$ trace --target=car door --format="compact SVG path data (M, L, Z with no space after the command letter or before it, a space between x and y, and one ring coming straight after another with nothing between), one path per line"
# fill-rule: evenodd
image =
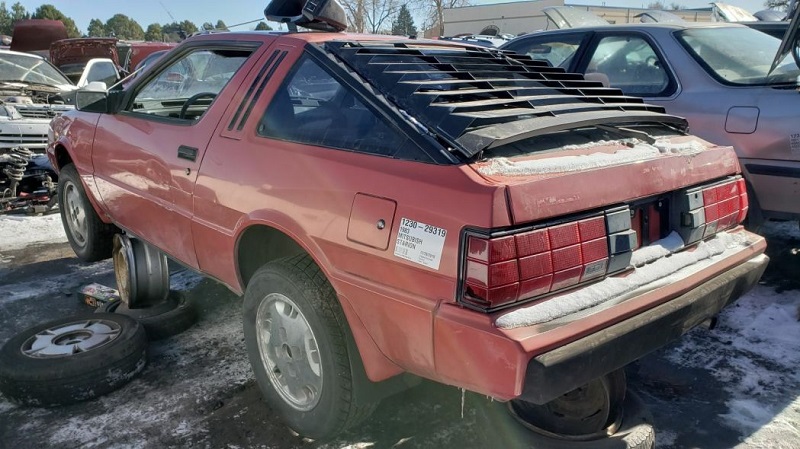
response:
M258 43L239 42L215 43L200 39L193 45L188 45L161 63L159 67L131 87L125 95L121 110L114 114L103 114L99 120L95 137L92 157L96 182L101 197L116 222L126 230L158 247L165 252L193 268L198 266L191 234L192 196L197 173L208 142L241 80L251 68Z

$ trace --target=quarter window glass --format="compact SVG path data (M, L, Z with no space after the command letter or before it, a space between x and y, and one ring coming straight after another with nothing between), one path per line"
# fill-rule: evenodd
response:
M586 73L599 73L598 77L608 78L608 86L621 89L626 95L643 96L655 96L665 94L669 85L669 78L660 59L648 42L641 38L633 36L612 36L601 39L586 69Z
M325 70L305 55L299 62L294 72L275 94L258 126L257 132L261 136L310 144L389 156L395 156L410 144L407 138L397 131L359 100L351 89L344 86Z
M529 55L532 59L546 61L553 67L560 67L567 68L571 62L575 53L578 49L582 40L583 36L567 36L557 41L543 42L539 42L518 47L514 51L518 53L523 53Z
M215 98L239 69L252 52L246 50L198 50L188 54L174 62L164 69L153 79L140 89L129 109L133 112L190 120L196 120L200 118Z

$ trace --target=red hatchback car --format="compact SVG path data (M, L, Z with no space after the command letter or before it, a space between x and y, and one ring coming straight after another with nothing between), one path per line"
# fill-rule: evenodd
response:
M602 379L712 317L756 284L767 263L764 239L741 228L749 204L734 149L716 146L685 133L685 121L615 90L522 56L454 43L332 33L278 33L242 32L191 37L122 90L79 93L79 108L53 120L49 155L60 176L61 215L72 247L84 261L110 257L112 233L125 232L244 295L244 336L257 381L267 399L295 431L313 438L335 434L367 416L388 384L405 372L538 410L536 425L552 433L606 434L618 428L622 395ZM562 432L543 410L557 411L566 394L588 384L604 415L592 428L578 427ZM559 408L581 414L588 408Z

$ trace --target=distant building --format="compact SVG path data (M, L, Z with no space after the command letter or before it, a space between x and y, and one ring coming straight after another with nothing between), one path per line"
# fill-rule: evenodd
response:
M548 28L547 18L542 11L543 8L554 6L565 6L564 0L533 0L503 3L469 6L445 9L443 12L445 36L452 36L462 34L478 34L486 28L496 28L500 34L508 34L517 35ZM570 4L566 6L588 10L612 23L626 23L640 21L635 16L647 10L646 8L635 8ZM711 8L668 11L688 21L711 21ZM438 25L425 31L425 37L437 37Z

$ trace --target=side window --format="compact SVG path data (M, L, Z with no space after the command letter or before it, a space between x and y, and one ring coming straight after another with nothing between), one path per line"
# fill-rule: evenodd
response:
M146 83L137 93L128 109L132 112L190 120L197 120L202 116L215 98L251 54L250 50L219 50L197 49L183 56L162 70L157 76Z
M620 88L626 95L641 96L657 96L667 94L670 86L670 79L657 54L648 42L641 37L631 36L608 36L600 40L586 68L587 79L592 77L588 74L598 74L592 76L607 78L607 84L611 87Z
M107 86L110 86L116 82L119 78L118 73L112 61L96 61L87 69L86 78L84 84L95 81L100 81L106 83Z
M358 99L352 90L342 84L310 58L303 56L287 79L273 97L258 126L257 133L261 136L315 145L389 156L395 156L410 143L407 138L398 132Z
M530 43L523 42L518 46L511 48L517 53L529 55L532 59L546 61L553 67L559 67L568 68L583 39L582 35L561 36L558 40L552 41L530 40Z

